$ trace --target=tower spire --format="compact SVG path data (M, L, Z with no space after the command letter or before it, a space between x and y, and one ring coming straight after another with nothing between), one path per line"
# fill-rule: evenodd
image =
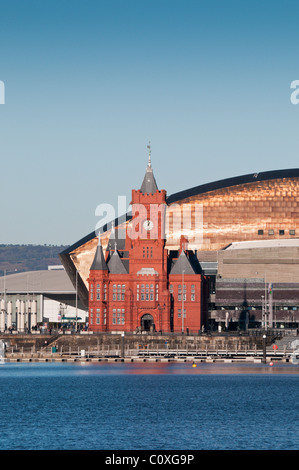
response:
M90 268L90 270L99 270L104 271L108 270L103 252L101 241L100 231L99 230L98 237L98 244L96 250L96 251L93 262Z
M148 164L146 169L146 173L141 187L140 189L143 194L154 194L158 189L157 184L155 178L153 174L153 171L151 163L151 143L149 142L147 146L148 152L149 153L148 158Z
M147 146L148 151L149 155L148 160L148 168L151 168L151 143L149 140L149 144Z

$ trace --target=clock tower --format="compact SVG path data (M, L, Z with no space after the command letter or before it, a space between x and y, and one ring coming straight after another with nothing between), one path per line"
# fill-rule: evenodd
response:
M130 272L136 280L136 300L133 314L140 326L145 322L151 322L156 330L170 331L170 319L169 314L170 296L167 287L167 252L165 245L166 191L158 189L151 164L151 154L149 145L149 159L144 178L140 190L132 190L132 218L127 231L127 235L129 243Z
M167 203L165 190L159 190L152 170L150 145L149 156L145 175L139 190L132 190L132 217L128 225L111 226L110 237L104 254L99 234L99 242L90 270L89 281L89 329L95 332L171 332L199 331L202 325L204 307L202 303L202 286L203 278L196 254L188 250L186 237L181 236L180 250L166 250L165 221Z

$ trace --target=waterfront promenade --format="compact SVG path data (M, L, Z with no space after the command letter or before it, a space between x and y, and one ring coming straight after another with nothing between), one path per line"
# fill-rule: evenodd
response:
M217 362L263 363L277 361L287 363L291 361L297 336L289 334L281 339L269 335L264 339L263 335L231 334L227 335L211 334L195 336L177 335L156 335L86 334L55 334L19 334L15 335L1 334L0 339L5 346L4 358L6 362L111 362L192 362L204 362L208 363Z

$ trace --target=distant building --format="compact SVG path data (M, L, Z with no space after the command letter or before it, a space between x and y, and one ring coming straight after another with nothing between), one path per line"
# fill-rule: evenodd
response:
M85 326L87 318L87 312L82 305L80 299L77 300L77 310L76 307L76 292L66 273L63 269L25 272L7 275L0 278L0 331L3 332L12 329L20 332L29 331L43 326L50 327L57 327L69 324L75 324L77 316L77 325L81 325Z
M218 252L218 265L213 288L209 298L209 322L215 329L219 325L226 329L245 329L258 327L277 328L299 328L299 239L283 239L281 240L262 240L233 243L225 249Z

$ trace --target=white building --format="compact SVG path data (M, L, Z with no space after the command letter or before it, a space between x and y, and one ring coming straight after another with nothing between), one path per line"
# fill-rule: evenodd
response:
M0 278L0 332L13 328L19 332L33 330L37 327L45 326L48 327L56 327L65 324L69 324L85 326L87 319L87 312L82 305L74 287L71 282L64 269L50 269L42 271L35 271L10 274Z

